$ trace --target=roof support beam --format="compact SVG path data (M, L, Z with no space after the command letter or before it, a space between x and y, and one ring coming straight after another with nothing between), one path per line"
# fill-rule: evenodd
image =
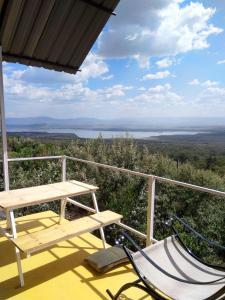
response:
M79 0L93 6L97 8L110 14L115 16L116 14L110 9L106 7L101 4L99 4L92 0Z
M59 64L47 61L24 56L11 54L7 53L2 53L2 55L5 61L13 62L11 61L20 62L21 60L21 63L33 66L38 66L39 63L41 68L42 67L49 69L53 69L57 70L62 71L62 70L69 73L74 74L78 71L80 71L78 67L74 67L66 66ZM27 63L24 62L27 61ZM32 63L33 61L33 65Z
M3 77L2 58L2 48L0 45L0 107L1 127L2 146L3 162L3 168L4 182L4 186L5 190L9 190L9 180L8 161L7 140L7 135L5 121L5 114L4 95Z

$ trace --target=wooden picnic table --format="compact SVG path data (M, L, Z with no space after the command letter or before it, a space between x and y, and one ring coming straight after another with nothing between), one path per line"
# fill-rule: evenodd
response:
M59 242L81 234L85 232L90 232L99 228L103 244L106 248L105 235L104 237L103 227L113 223L117 223L121 220L122 216L116 213L109 211L99 212L98 206L95 193L98 188L99 187L73 180L56 183L7 191L0 192L0 208L6 212L7 218L7 230L11 229L11 236L8 231L3 229L3 231L8 238L14 243L21 286L24 286L24 280L21 263L20 252L21 251L29 255L34 252L46 248ZM91 194L93 201L94 209L91 210L96 213L90 216L84 217L78 220L72 221L66 224L60 224L53 228L49 228L41 231L23 236L17 238L16 224L14 216L14 210L20 208L58 200L61 200L61 211L59 221L60 222L64 216L66 203L69 202L76 205L79 203L69 198L71 197L80 196L85 194Z

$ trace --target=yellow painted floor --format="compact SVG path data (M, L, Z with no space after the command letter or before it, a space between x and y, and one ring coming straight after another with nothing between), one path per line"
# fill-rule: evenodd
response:
M22 288L18 287L19 281L15 259L14 247L11 242L0 234L0 299L33 300L53 300L68 300L72 299L77 300L86 300L109 299L105 289L109 288L114 293L125 283L137 279L136 275L132 272L132 268L129 264L116 268L109 272L103 275L99 275L93 272L83 261L85 257L89 254L102 249L102 243L100 239L88 233L61 243L36 253L29 258L22 258L22 264L25 281L25 286ZM17 219L17 229L20 235L52 226L58 222L58 216L50 211L24 216ZM122 300L150 300L151 298L142 291L132 288L120 297Z

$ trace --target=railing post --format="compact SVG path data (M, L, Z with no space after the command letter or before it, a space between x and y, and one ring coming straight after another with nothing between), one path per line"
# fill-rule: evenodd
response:
M66 157L64 154L61 158L61 162L62 170L61 179L62 181L66 181Z
M6 191L9 190L9 179L8 160L7 139L7 133L5 121L5 113L4 94L3 77L2 58L2 46L0 46L0 113L1 133L2 144L3 164L3 168L4 184L4 188Z
M4 93L3 77L2 58L2 48L0 45L0 119L1 133L1 137L3 161L3 170L4 184L4 188L6 191L9 190L9 174L8 159L7 140L7 131L5 121L5 112ZM7 229L10 229L11 227L9 212L7 209L6 213L7 227Z
M66 156L64 155L62 156L61 157L61 170L62 168L61 178L62 182L66 181ZM68 199L64 198L62 199L61 200L61 204L60 215L59 222L60 224L65 217L65 211L67 200Z
M155 178L152 176L153 177L149 177L148 181L147 194L148 199L147 214L147 235L146 246L148 246L152 243L154 230L154 214L155 196Z

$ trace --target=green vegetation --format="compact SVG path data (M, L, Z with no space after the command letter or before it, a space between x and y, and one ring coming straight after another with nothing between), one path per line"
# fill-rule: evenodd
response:
M198 146L161 145L136 143L130 139L117 139L110 141L105 141L101 138L94 140L81 140L77 139L70 141L41 141L28 138L16 137L10 137L9 142L10 157L21 157L55 155L66 155L85 159L147 173L165 177L223 191L225 190L225 157L222 150L211 153L211 149ZM95 184L100 188L97 195L100 209L111 209L120 213L124 216L124 222L142 232L146 232L147 181L143 178L123 174L73 161L67 161L67 178L83 181ZM225 199L185 188L176 187L169 184L156 183L155 238L159 239L169 233L163 230L160 222L171 212L175 213L186 220L193 228L209 238L225 245ZM57 160L47 161L10 162L10 180L11 188L16 188L49 183L61 180L61 162ZM217 252L215 258L212 250L201 244L195 242L192 238L185 236L186 241L195 248L196 252L209 261L222 262L224 254ZM40 207L30 207L28 212L49 209L58 210L57 203L45 204ZM72 215L74 209L80 214L81 210L68 205L68 213ZM82 197L81 201L87 203L91 202L89 197ZM24 209L17 214L27 213L29 209ZM108 242L113 237L107 233Z

